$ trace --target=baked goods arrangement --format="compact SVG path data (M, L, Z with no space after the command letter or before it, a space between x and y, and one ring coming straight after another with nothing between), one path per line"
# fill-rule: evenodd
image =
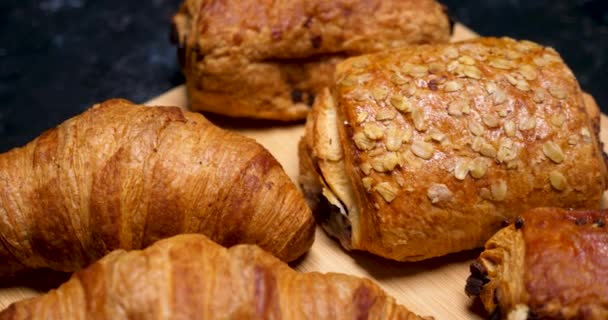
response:
M160 239L183 233L203 233L218 243L229 246L239 243L257 244L285 261L294 260L310 248L314 237L314 219L302 196L279 164L268 151L251 139L216 127L199 114L186 112L174 107L139 107L125 100L108 100L48 131L27 145L0 155L0 275L9 275L23 270L43 267L71 273L99 259L114 249L130 250L143 248Z
M185 0L172 21L174 36L187 88L155 105L175 105L228 116L287 121L306 119L306 123L247 122L219 117L230 130L220 129L203 116L174 107L144 107L119 99L106 101L48 131L24 147L0 154L0 279L42 267L74 273L71 279L54 291L9 306L0 288L0 319L192 319L421 319L417 313L448 320L487 317L494 319L608 319L606 212L598 210L608 178L600 135L600 111L592 97L583 93L571 71L555 50L535 43L504 38L484 38L448 43L451 27L444 7L432 0L241 1ZM431 259L464 250L483 247L485 252L469 251ZM315 230L315 221L336 241ZM486 307L484 314L467 295ZM456 282L457 295L446 288Z
M545 206L597 209L606 186L606 167L599 141L599 113L592 99L585 98L573 74L554 50L528 41L517 41L506 38L480 38L458 43L420 46L352 58L337 66L335 85L321 93L306 124L306 134L300 147L302 185L305 194L325 229L348 249L365 250L383 257L403 261L415 261L482 246L499 228L503 221L534 207Z
M331 83L335 64L350 56L401 47L412 44L448 42L450 34L450 23L443 7L434 0L383 0L363 1L341 0L330 1L320 0L288 0L284 1L256 0L228 1L210 0L186 0L173 20L174 40L177 44L183 71L185 76L192 109L217 113L234 117L262 118L286 121L304 119L318 92Z
M608 225L608 211L567 210L556 208L538 208L531 210L512 220L511 224L498 232L486 243L485 250L471 266L471 275L468 280L466 290L469 295L481 297L481 300L493 319L608 319Z
M413 320L432 319L419 317L398 304L381 289L369 280L341 274L297 273L287 265L255 245L237 245L227 250L202 235L181 235L159 241L142 251L132 251L116 250L92 265L74 274L68 282L44 295L14 304L0 314L1 320L36 319L256 319L377 319Z

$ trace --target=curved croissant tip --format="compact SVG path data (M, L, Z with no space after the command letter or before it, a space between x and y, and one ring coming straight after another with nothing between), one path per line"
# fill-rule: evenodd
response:
M287 262L291 262L299 258L305 254L311 248L314 241L316 225L310 209L306 206L309 217L294 234L292 238L286 244L283 249L278 255L280 259Z

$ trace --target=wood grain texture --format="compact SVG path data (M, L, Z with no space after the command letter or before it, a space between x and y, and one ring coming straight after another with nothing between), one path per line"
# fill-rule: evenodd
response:
M328 237L322 230L317 229L315 242L310 252L294 266L298 271L340 272L359 276L370 277L401 303L417 314L432 315L437 319L482 319L482 306L472 306L473 302L465 295L464 288L469 272L469 265L479 254L479 250L463 252L416 263L399 263L356 252L349 253L343 250L338 242ZM297 181L298 173L298 158L297 154L298 142L304 132L304 124L273 127L254 126L248 121L244 125L232 128L256 140L263 145L277 158L293 181ZM180 86L152 100L147 104L187 106L188 104L184 86ZM38 294L30 288L15 287L6 289L0 289L0 309L6 308L11 302ZM472 38L477 36L465 27L456 25L453 41ZM608 119L602 115L601 128L608 128ZM601 135L601 141L608 141L605 129ZM225 120L215 121L222 126ZM603 203L607 203L605 194Z

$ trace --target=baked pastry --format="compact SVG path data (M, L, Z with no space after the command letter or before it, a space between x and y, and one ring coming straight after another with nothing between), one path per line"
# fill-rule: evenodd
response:
M471 296L479 296L493 319L608 319L608 225L608 211L579 211L554 208L538 208L527 212L518 217L507 227L501 230L486 243L485 250L471 267L471 275L467 281L466 292Z
M159 239L182 233L203 233L221 244L254 243L286 261L294 260L308 250L314 239L314 218L301 194L271 154L253 140L214 126L200 114L185 112L176 107L153 108L134 105L126 100L108 100L44 133L24 147L0 155L0 275L9 275L21 270L45 267L61 271L72 272L95 261L114 249L137 249L145 247Z
M67 283L43 296L16 303L0 313L1 320L31 319L277 319L398 319L409 320L422 319L401 306L370 280L342 274L298 273L276 258L253 245L240 245L227 249L216 244L202 235L182 235L160 241L145 250L128 252L121 250L114 251L96 263L74 274Z
M598 140L599 114L592 98L585 98L573 74L554 50L526 41L517 41L506 38L481 38L475 40L443 45L426 45L348 59L337 67L335 85L321 94L308 118L305 138L300 147L302 184L305 194L324 228L348 249L365 250L384 257L405 261L419 260L482 246L500 227L502 221L534 207L551 205L557 207L598 208L602 193L606 188L606 167Z
M441 42L448 42L450 33L450 24L442 6L434 0L383 0L363 1L341 0L334 1L314 0L310 1L298 0L277 1L263 0L219 1L215 0L186 0L173 20L173 32L193 109L237 117L260 118L288 121L305 118L318 91L331 82L335 64L350 56L414 44Z

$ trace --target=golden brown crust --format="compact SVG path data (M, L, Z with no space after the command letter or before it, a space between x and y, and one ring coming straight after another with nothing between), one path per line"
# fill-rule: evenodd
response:
M0 259L0 273L4 274L27 268L46 267L63 271L75 271L115 249L136 249L144 247L159 239L182 233L204 233L221 244L254 243L287 261L294 260L310 248L314 237L314 219L302 196L278 163L267 150L253 140L214 126L200 114L185 112L175 107L150 108L136 105L124 100L109 100L45 133L24 147L0 155Z
M527 301L528 297L524 282L524 275L522 271L525 267L525 252L526 246L521 232L512 224L496 233L485 245L485 249L477 260L471 266L471 275L467 280L465 291L470 297L479 296L482 302L492 319L506 318L512 310L524 308L526 315L529 308L523 301Z
M411 320L422 319L397 303L381 289L369 280L341 274L297 273L282 262L255 246L240 245L227 249L223 248L201 235L183 235L160 241L143 251L115 251L93 265L73 275L67 283L43 296L16 303L0 314L1 320L34 319L263 319L396 319Z
M572 211L548 210L534 210L523 216L525 222L522 232L526 247L524 282L530 298L529 303L534 313L542 317L600 319L606 319L608 315L608 232L608 211Z
M606 169L597 135L576 79L555 51L530 42L509 39L483 38L447 45L427 45L348 59L337 67L336 82L331 91L332 99L319 99L313 108L311 122L323 121L316 110L335 109L343 158L323 159L342 167L352 192L351 207L355 208L352 247L397 260L418 260L480 246L498 230L502 221L530 208L546 205L580 208L597 208L606 185ZM340 177L320 167L320 171L328 185ZM323 140L313 138L309 150L323 149ZM339 196L340 200L349 202L348 197Z
M581 211L552 208L537 208L524 213L516 223L502 230L488 242L477 263L481 266L481 272L475 272L469 279L469 284L476 281L471 279L487 278L480 291L482 301L489 312L497 313L506 319L514 309L526 310L532 318L547 319L606 319L608 315L608 259L606 252L608 245L608 211Z
M266 0L227 1L207 0L186 0L173 20L181 58L193 109L233 116L285 120L304 119L317 92L331 82L334 68L344 57L420 43L447 42L449 38L449 23L441 5L432 0L380 1L354 1L350 0L330 1L315 0L311 1L294 0L277 2Z

